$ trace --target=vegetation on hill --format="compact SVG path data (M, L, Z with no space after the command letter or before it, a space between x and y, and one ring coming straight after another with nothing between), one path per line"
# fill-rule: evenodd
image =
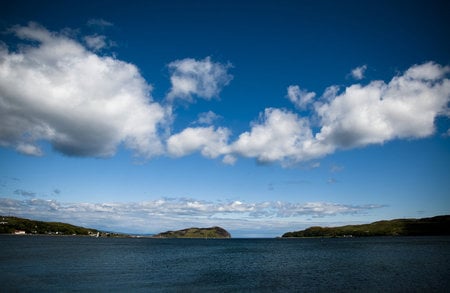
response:
M86 228L69 224L60 222L51 222L37 221L23 218L7 216L0 216L0 234L25 234L48 235L74 235L104 237L128 237L129 235L117 233L113 233L96 230L97 229Z
M58 222L51 222L37 221L21 218L16 217L12 217L0 216L0 234L13 234L18 231L23 231L27 234L41 234L64 235L95 235L100 232L98 230L92 229L76 226L70 224Z
M434 235L450 235L450 215L446 215L444 216L438 216L430 218L414 219L398 219L386 221L380 221L369 224L357 225L350 225L338 227L311 227L305 230L284 233L281 237L323 237L370 236L411 236Z
M230 233L224 229L220 227L213 227L209 228L190 228L181 230L173 231L169 231L158 234L153 237L158 238L231 238Z

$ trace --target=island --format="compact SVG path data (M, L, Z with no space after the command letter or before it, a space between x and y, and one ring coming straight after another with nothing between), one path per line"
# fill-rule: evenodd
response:
M296 237L353 237L376 236L422 236L445 235L450 235L450 215L444 215L429 218L413 219L400 219L379 221L368 224L356 225L351 225L336 227L324 227L314 226L301 231L288 232L282 235L283 238Z
M223 228L215 226L216 227L204 228L190 228L174 231L168 231L152 236L155 238L231 238L231 234Z

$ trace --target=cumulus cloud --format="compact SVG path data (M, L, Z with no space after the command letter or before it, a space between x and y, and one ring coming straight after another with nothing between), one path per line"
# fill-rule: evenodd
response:
M163 198L142 202L120 203L64 203L54 200L31 199L23 200L0 198L0 214L10 214L37 219L56 221L65 221L69 220L73 223L96 228L105 228L115 231L146 233L178 228L184 228L188 225L204 226L211 225L221 225L228 229L250 229L258 225L269 228L284 221L284 232L293 227L291 222L303 217L313 217L317 218L330 217L338 215L349 215L364 214L374 209L378 209L385 206L372 204L362 205L352 205L322 202L296 203L277 201L255 202L245 202L237 200L231 201L208 201L189 198Z
M169 155L176 157L181 157L199 150L202 155L211 158L215 158L228 152L228 139L230 135L230 131L226 128L222 128L220 127L216 129L212 126L207 127L194 127L196 128L188 127L181 132L173 135L167 140L167 150Z
M351 71L351 75L354 79L359 80L360 80L364 78L364 74L367 68L367 65L363 65L355 68Z
M171 102L177 99L193 102L194 98L213 99L233 78L228 72L230 65L213 62L210 57L200 60L188 58L172 62L168 65L172 85L167 96L168 104L165 108L151 98L151 88L134 65L109 56L99 56L95 52L109 46L104 37L98 35L88 36L84 39L87 47L63 34L52 32L34 23L24 26L16 26L10 30L22 43L17 51L11 51L5 46L0 46L0 146L12 147L26 155L43 156L42 142L49 142L54 149L66 155L104 157L113 155L120 144L147 158L157 155L184 156L199 151L204 157L215 158L222 156L223 163L234 164L238 157L255 158L261 163L278 162L287 165L319 158L339 150L384 143L396 139L415 139L427 137L434 133L436 116L449 116L450 88L449 67L430 62L413 66L389 81L372 81L366 85L354 84L342 89L335 85L328 86L320 97L295 85L287 87L287 96L299 110L309 109L308 116L284 109L268 108L261 113L258 120L250 124L250 128L230 142L231 132L227 127L215 127L211 125L219 116L211 111L200 114L196 123L204 127L189 127L175 134L169 134L173 117ZM355 78L363 78L366 65L353 69Z
M258 122L254 123L250 131L242 133L230 148L232 152L245 157L252 157L256 158L261 162L266 162L281 161L288 157L296 157L301 156L304 151L309 148L313 140L313 136L308 119L300 117L294 113L282 109L272 108L268 108L261 114Z
M181 99L186 101L193 102L193 95L208 100L218 96L223 87L227 85L231 81L232 77L227 71L231 65L226 65L216 62L212 62L210 56L202 60L199 60L188 58L171 62L168 66L172 76L170 78L172 86L167 96L168 101L172 101L176 99Z
M14 147L17 151L30 155L42 155L39 141L49 141L53 148L64 154L72 156L91 156L102 157L114 155L118 145L123 144L140 155L147 157L163 153L163 145L158 135L159 124L165 120L165 110L157 103L153 102L150 95L151 87L141 76L136 66L111 57L101 57L86 49L82 44L61 34L51 32L33 22L25 26L16 26L12 30L16 37L33 43L21 46L19 51L11 52L6 48L0 48L0 145Z
M328 87L321 99L314 103L314 117L301 117L295 113L281 109L268 108L261 114L260 121L252 124L251 130L240 135L236 141L232 143L230 150L232 154L247 157L252 157L263 162L299 162L319 158L332 153L340 149L349 149L374 144L381 144L394 139L415 139L422 138L432 135L435 130L434 120L440 115L447 115L450 98L450 80L445 76L450 72L450 68L431 62L413 66L400 75L394 77L390 82L374 81L365 86L357 84L349 86L341 94L337 86ZM318 131L314 133L314 129L311 125L314 118ZM292 92L296 92L296 88L290 87Z
M450 80L445 77L450 68L430 62L420 65L411 66L403 75L395 77L387 84L382 81L374 81L365 86L355 85L346 88L344 92L336 96L329 102L316 104L316 110L321 122L321 130L316 135L316 140L321 144L328 145L335 149L339 148L344 149L364 146L370 144L380 144L396 138L422 138L432 135L435 130L434 122L436 117L447 111L447 105L450 100Z
M311 103L313 99L316 95L314 92L309 92L305 90L299 89L301 88L297 85L292 85L288 87L287 92L287 96L290 101L299 109L305 109L307 105Z

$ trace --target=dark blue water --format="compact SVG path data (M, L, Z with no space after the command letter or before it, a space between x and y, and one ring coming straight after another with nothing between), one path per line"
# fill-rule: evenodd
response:
M132 239L72 237L18 236L0 236L0 292L58 292L65 291L166 292L347 292L351 291L388 292L450 292L450 237L399 237L320 239L231 239L225 240L203 239Z

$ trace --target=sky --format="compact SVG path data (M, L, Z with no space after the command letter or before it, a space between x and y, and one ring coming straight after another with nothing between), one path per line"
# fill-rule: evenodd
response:
M4 3L0 12L0 214L50 221L59 221L115 232L149 234L195 226L199 227L222 226L235 237L273 237L314 225L329 226L364 223L385 219L430 217L450 213L450 3L444 1L22 1Z

